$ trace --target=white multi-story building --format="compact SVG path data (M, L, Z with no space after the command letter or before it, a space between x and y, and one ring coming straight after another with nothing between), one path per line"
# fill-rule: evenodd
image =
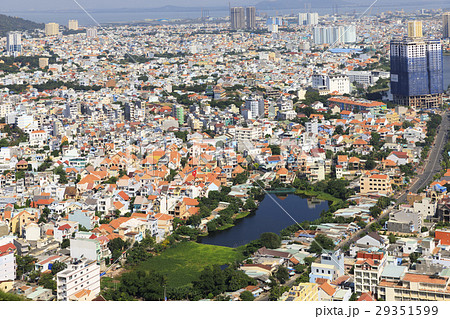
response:
M307 19L307 13L299 13L298 18L298 24L301 25L306 25Z
M78 259L69 264L67 269L58 273L57 276L57 300L61 301L76 300L76 295L82 291L89 291L89 299L94 299L100 292L100 266L95 261L84 259Z
M375 77L371 71L348 71L347 74L351 83L355 82L366 86L370 86L374 85L378 78L379 77Z
M102 257L102 253L99 241L94 239L84 238L71 238L70 241L70 254L71 258L81 258L82 256L90 260L100 261Z
M16 56L21 54L22 53L22 49L21 34L17 32L9 32L6 37L7 41L7 45L6 49L9 55L10 54Z
M348 26L321 27L315 27L313 30L313 35L314 43L318 45L327 44L334 45L332 44L352 43L356 43L356 28L353 24Z
M413 210L414 212L419 214L423 219L427 219L434 216L436 212L437 206L437 201L433 199L426 197L424 198L423 198L421 202L414 202Z
M78 30L78 20L69 20L68 25L68 29L71 30Z
M355 282L355 293L359 295L364 292L374 292L377 286L380 281L381 275L386 264L387 257L384 252L372 252L360 251L357 255L357 260L355 264L354 274Z
M307 25L317 25L318 23L318 19L319 17L318 13L307 13L307 17L306 22Z
M27 133L30 133L38 129L37 121L35 121L33 115L22 115L16 118L16 123L18 127Z
M250 99L246 100L244 109L243 109L243 115L245 119L256 119L262 117L264 117L264 101L263 99L259 99L249 98ZM244 112L246 110L249 112Z
M4 245L0 246L0 282L14 280L16 276L16 268L15 255L16 247L11 243L9 243Z
M261 127L257 126L251 126L253 127L246 128L242 127L236 128L236 138L238 141L243 140L257 140L261 138L262 138L262 132Z
M97 29L95 28L90 28L86 29L86 34L88 38L96 38L97 36Z
M350 83L349 77L345 75L334 75L314 74L312 78L312 87L316 89L326 89L330 92L337 92L340 94L348 94L351 92Z
M318 13L299 13L299 25L317 25L319 16Z
M8 103L1 103L0 106L0 118L2 118L6 117L6 116L14 111L12 104Z
M318 123L316 119L315 121L313 121L305 123L306 132L309 133L318 134Z
M45 26L45 35L48 36L58 35L59 33L59 24L55 23L47 23Z
M29 135L29 139L30 145L35 146L43 146L47 144L48 134L46 131L42 130L38 130L36 131L32 131Z

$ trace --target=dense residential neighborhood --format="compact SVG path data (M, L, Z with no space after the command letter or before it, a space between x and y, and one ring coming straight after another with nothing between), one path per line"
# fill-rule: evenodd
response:
M236 16L238 8L230 8L230 22L138 24L121 24L95 28L79 28L77 20L70 20L68 28L50 22L43 28L11 33L1 39L0 66L0 300L90 301L95 300L188 300L373 301L450 300L450 198L447 191L450 186L449 91L441 78L441 91L410 99L407 106L396 84L390 40L400 36L422 43L422 28L428 38L439 39L440 67L450 44L442 32L442 10L428 10L418 16L399 11L361 17L350 15L317 15L322 29L351 24L355 39L335 39L341 50L319 38L317 24L310 12L300 25L301 16L272 17L267 21L259 16L247 19L246 29ZM242 226L243 237L226 244L208 244L208 240ZM254 238L255 225L243 227L263 210L270 210L271 218L262 221L271 231L260 231ZM288 200L295 199L294 209L288 207ZM288 224L277 222L290 216Z

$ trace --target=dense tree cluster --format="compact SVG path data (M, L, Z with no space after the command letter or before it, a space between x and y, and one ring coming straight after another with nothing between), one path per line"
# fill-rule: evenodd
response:
M325 235L321 234L315 236L314 240L311 245L309 251L316 254L320 254L323 250L330 250L334 249L335 246L333 240Z

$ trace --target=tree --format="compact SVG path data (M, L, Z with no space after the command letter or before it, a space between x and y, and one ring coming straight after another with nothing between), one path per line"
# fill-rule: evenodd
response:
M66 238L64 239L63 240L61 244L61 249L64 249L70 247L70 239Z
M414 252L410 254L409 257L411 263L416 263L419 257L420 257L420 253L416 252Z
M250 198L248 198L245 203L243 207L244 210L253 211L255 211L257 208L257 206L254 200Z
M273 284L270 290L269 301L276 301L280 298L284 291L283 286L282 288L279 284L275 283L276 284Z
M275 249L280 247L281 245L281 238L276 234L271 232L267 232L262 234L261 233L260 240L261 245L267 248L271 249Z
M349 301L357 301L358 298L357 297L356 293L352 293L351 297L350 297Z
M334 133L334 134L343 135L344 133L343 126L341 125L337 125L335 130Z
M273 155L280 155L281 152L280 147L281 146L275 145L269 145L270 150L271 148L272 154Z
M50 273L43 273L45 274L41 274L41 276L39 280L39 285L40 285L47 289L51 289L54 292L56 292L56 282L53 278L53 275Z
M232 179L233 186L234 185L244 184L247 180L247 174L246 172L242 172L242 173L237 174L235 178Z
M16 264L17 266L16 275L19 280L21 276L30 272L35 269L34 265L37 260L37 259L29 255L22 256L18 255L16 255Z
M115 260L121 256L123 251L128 247L128 244L120 238L115 238L108 242L108 247L111 252L112 256L111 256L113 260Z
M371 158L370 158L366 161L365 165L365 169L367 170L371 170L375 168L376 166L376 162Z
M320 234L315 237L315 238L310 247L310 252L318 254L322 253L322 249L329 250L333 249L335 245L334 244L333 240L325 235L321 234Z
M275 274L275 278L282 284L284 284L289 278L289 273L286 267L282 266L280 266Z
M223 273L218 265L207 267L201 272L198 280L193 282L193 288L198 291L202 295L207 297L210 293L213 297L218 295L226 290L226 286L225 277Z
M191 225L195 227L198 227L201 223L202 218L198 215L191 215L186 222L187 225Z
M240 295L240 299L243 301L253 301L255 298L251 292L247 290L243 291Z
M25 179L25 172L23 171L17 171L15 174L15 178L16 180Z
M390 233L388 237L390 245L391 244L392 244L396 242L396 236L392 233Z
M53 263L51 271L52 275L56 275L59 272L67 268L67 264L63 263L64 262L55 261L55 263Z
M151 272L147 272L140 270L136 270L138 271L133 271L124 273L121 278L119 291L133 297L143 299L147 301L153 301L164 300L164 288L166 285L166 278L160 274Z
M371 134L370 145L374 146L374 148L377 152L379 150L384 143L381 141L381 137L379 133L375 132L372 132Z
M372 216L372 217L376 218L380 215L382 211L380 207L376 206L371 206L369 210Z

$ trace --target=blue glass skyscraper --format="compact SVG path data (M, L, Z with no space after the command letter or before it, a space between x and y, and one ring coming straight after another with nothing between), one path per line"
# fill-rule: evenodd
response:
M427 108L432 107L438 107L442 105L443 83L443 60L442 45L440 40L407 37L401 40L394 40L390 42L391 72L391 91L394 97L394 102L401 105Z

